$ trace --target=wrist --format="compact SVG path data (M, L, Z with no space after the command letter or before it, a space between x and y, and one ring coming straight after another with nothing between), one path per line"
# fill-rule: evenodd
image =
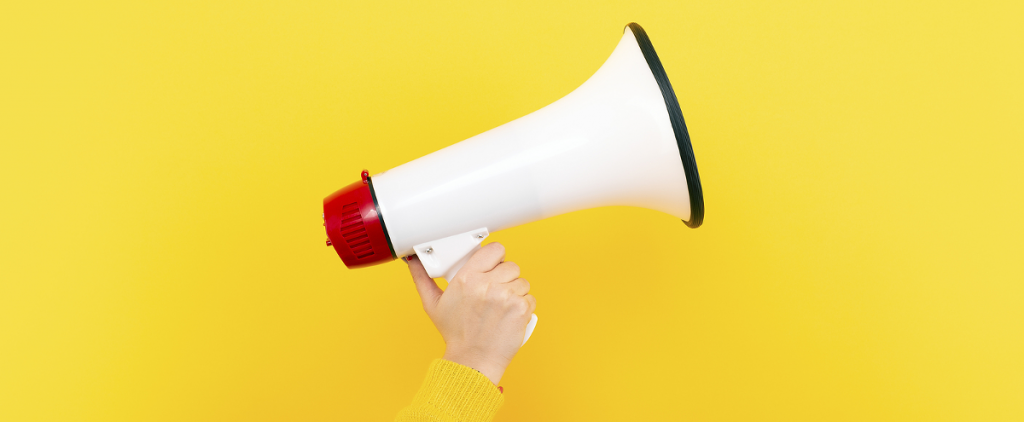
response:
M497 362L493 359L489 359L476 353L467 352L458 350L446 349L443 359L469 367L481 373L489 379L494 385L498 385L508 364Z

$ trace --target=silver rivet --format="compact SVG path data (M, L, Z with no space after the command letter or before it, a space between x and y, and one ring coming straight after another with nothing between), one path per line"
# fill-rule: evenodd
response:
M480 239L484 238L484 234L482 233L480 233L475 236Z
M432 247L428 247L424 252L429 254L433 252L433 251Z

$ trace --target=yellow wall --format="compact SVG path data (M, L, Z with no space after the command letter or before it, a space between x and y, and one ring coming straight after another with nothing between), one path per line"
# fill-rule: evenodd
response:
M382 171L533 111L571 91L596 70L615 46L624 24L637 20L651 36L678 94L693 140L708 206L705 225L694 231L667 215L631 207L582 211L494 234L534 285L542 323L502 380L508 398L498 421L740 420L1024 421L1024 226L1021 221L1024 147L1024 35L1020 2L942 6L908 1L794 2L553 2L464 4L206 1L161 5L133 1L120 4L9 2L0 16L0 421L64 421L389 420L413 395L429 362L444 350L400 262L351 272L325 245L320 216L322 197L357 178L360 170Z

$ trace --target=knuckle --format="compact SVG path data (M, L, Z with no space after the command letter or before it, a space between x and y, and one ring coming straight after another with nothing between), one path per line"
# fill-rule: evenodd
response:
M530 313L530 305L527 300L523 299L524 300L519 300L515 301L515 304L513 308L518 314L522 315Z
M517 277L521 274L521 269L519 265L513 262L507 261L505 264L508 266L512 273Z
M504 253L505 249L505 248L501 243L497 242L492 242L485 246L488 248L500 253Z

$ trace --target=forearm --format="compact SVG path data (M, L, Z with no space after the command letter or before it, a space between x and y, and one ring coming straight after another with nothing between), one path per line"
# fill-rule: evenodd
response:
M430 366L423 384L413 400L412 404L399 412L395 422L490 422L504 401L503 395L487 376L469 367L443 359L436 359Z

